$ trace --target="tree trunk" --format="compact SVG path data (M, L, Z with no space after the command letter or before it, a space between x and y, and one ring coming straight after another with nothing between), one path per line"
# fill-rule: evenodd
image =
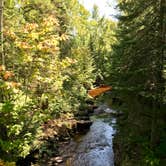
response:
M151 148L154 149L156 145L157 139L157 113L156 108L157 110L156 106L156 102L154 99L152 109L152 114L151 129L151 136L150 140L151 138L150 142Z
M165 23L164 18L165 20L165 14L166 0L160 0L160 7L159 12L160 10L159 17L159 23L158 46L159 60L159 70L158 74L156 78L156 83L157 81L158 85L156 89L157 100L154 100L153 102L152 115L151 132L151 148L155 148L156 144L158 140L159 135L158 134L158 126L157 122L158 118L158 114L157 110L160 111L158 107L157 108L157 104L161 104L163 102L164 92L165 91L164 88L165 84L163 76L164 68L164 59L165 61L164 53L165 35Z
M4 48L3 50L3 39L4 41L3 36L3 14L4 0L0 0L0 38L1 42L0 40L0 46L1 60L1 64L4 65L5 65Z
M159 66L160 64L160 70L159 77L160 75L159 82L160 86L159 93L160 93L159 98L159 102L163 101L163 99L165 91L164 89L165 85L165 81L163 76L164 74L164 66L166 65L165 48L166 31L166 21L165 23L166 17L166 0L160 0L160 13L159 18L160 20L159 24L160 22L159 31L159 44L158 42L160 50L159 49L160 59Z

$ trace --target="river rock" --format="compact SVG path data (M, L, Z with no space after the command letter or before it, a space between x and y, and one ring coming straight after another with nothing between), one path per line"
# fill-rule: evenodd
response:
M106 112L104 110L108 108L109 107L105 104L104 104L102 105L101 105L95 109L94 110L94 114L97 114L95 115L100 114Z

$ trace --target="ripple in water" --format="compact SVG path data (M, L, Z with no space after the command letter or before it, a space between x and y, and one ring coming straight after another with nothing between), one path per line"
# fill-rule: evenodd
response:
M83 137L81 142L80 142L76 151L77 153L74 158L73 166L114 166L114 157L112 145L112 141L115 130L112 126L116 123L116 119L112 119L112 125L109 125L109 124L102 121L103 120L98 120L93 123L91 127L89 132Z

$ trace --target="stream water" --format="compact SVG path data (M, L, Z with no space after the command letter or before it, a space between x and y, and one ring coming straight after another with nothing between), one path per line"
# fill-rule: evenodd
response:
M114 166L114 162L113 143L113 138L116 131L116 119L112 116L117 112L104 105L99 107L97 108L99 109L95 110L94 115L90 118L93 122L88 131L79 132L73 137L67 145L60 146L60 155L64 162L57 164L60 166Z
M115 129L116 119L112 117L111 117L110 113L114 111L107 107L106 107L101 115L92 116L92 120L94 121L86 135L82 136L81 139L77 140L77 145L75 151L76 152L73 158L73 162L72 162L71 166L114 166L114 162L113 143L113 137L116 131Z
M113 140L114 135L116 131L116 119L114 115L117 115L117 112L111 109L107 106L106 105L102 105L95 109L94 112L93 116L91 116L91 121L86 121L82 123L81 124L81 131L77 131L73 137L73 138L59 142L58 147L58 155L53 156L45 159L38 165L43 166L47 165L50 166L57 166L55 165L62 166L114 166ZM26 160L22 160L25 166L25 161L31 165L31 159L30 162L28 157ZM21 165L23 165L21 159ZM90 129L89 128L89 124L90 126L91 124ZM88 128L87 126L88 123Z
M108 124L107 122L103 122L103 121L99 119L95 121L94 121L88 133L83 137L78 146L76 150L76 155L74 158L73 166L114 166L114 157L112 143L113 136L115 132L115 131L112 125ZM113 120L111 121L116 121L114 120Z

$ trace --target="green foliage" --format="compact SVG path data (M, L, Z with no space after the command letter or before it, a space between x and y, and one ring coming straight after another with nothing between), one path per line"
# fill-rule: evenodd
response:
M16 101L4 101L6 102L0 104L0 115L1 113L0 124L1 130L3 133L0 138L1 156L2 156L6 159L14 160L19 156L25 157L28 154L31 149L32 144L40 127L40 124L43 122L44 118L44 114L38 112L38 111L35 107L34 103L30 100L25 99L25 95L19 94L15 100ZM2 155L7 154L4 156Z
M98 12L98 7L96 6L95 5L92 14L92 19L90 22L89 31L90 29L89 44L89 48L93 57L94 57L95 64L97 76L97 80L102 83L107 82L107 78L109 77L110 73L111 63L111 59L112 45L116 43L115 33L116 23L111 20L104 18L105 17L100 18Z
M0 137L0 147L2 159L9 160L17 160L18 156L25 157L32 150L37 147L36 142L41 133L41 125L49 119L56 118L58 114L78 111L79 107L83 104L88 97L87 90L93 87L93 84L97 78L103 79L108 77L110 66L110 60L111 44L115 42L115 38L113 37L115 25L112 21L104 18L100 18L97 11L97 7L92 15L80 4L78 0L26 0L21 0L17 1L12 0L5 1L3 10L4 14L3 26L5 62L5 66L0 65L0 128L3 133Z
M112 83L120 89L125 91L125 89L130 92L134 93L138 93L146 97L151 97L160 102L164 101L164 91L163 89L165 85L163 75L163 67L165 63L163 56L163 44L160 38L164 38L163 34L165 30L161 30L161 27L164 27L164 18L162 14L162 4L158 1L141 1L137 2L133 1L125 1L121 0L119 4L119 9L122 11L119 19L117 34L118 43L114 47L114 52L112 56L112 66L111 75Z
M99 72L102 65L102 59L105 64L109 58L108 52L111 51L110 43L107 43L110 36L114 32L109 28L115 25L110 21L105 19L89 20L90 14L77 0L68 1L58 0L54 1L46 0L29 0L21 1L5 1L4 12L4 37L5 67L0 65L0 128L3 133L0 137L0 147L2 159L9 160L16 160L20 156L24 157L37 146L35 143L41 132L41 125L49 119L55 118L58 114L77 111L80 106L88 97L87 90L91 88L98 74L106 76L104 73L105 67ZM100 30L95 35L100 35L100 38L96 38L96 41L92 41L92 35L97 29L97 25ZM98 51L102 52L101 60L99 66L99 54L95 55ZM89 47L92 42L94 43L94 51ZM104 42L106 43L104 47L100 47ZM106 67L108 69L110 64L107 63ZM102 30L101 26L104 26L104 30Z
M152 150L147 148L145 151L144 163L148 166L159 166L160 165L160 161L156 156Z

